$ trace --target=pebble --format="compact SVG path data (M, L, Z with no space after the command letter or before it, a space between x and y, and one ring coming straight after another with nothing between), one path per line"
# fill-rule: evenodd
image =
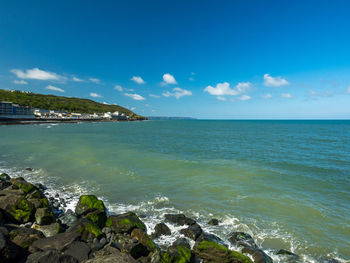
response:
M111 232L111 228L107 227L104 227L102 230L103 233L108 234Z
M100 238L102 239L99 241L102 246L104 246L107 242L106 238L102 237L104 238Z
M138 243L138 240L136 238L132 238L131 242L132 241L134 243Z
M55 197L58 198L59 196L58 192L57 194L56 192Z

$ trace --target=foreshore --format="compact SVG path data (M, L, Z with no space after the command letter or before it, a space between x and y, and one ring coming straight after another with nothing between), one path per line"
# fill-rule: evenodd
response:
M259 247L249 234L242 232L232 232L229 239L230 245L236 249L229 249L227 244L217 236L205 232L195 220L183 214L164 214L164 220L152 229L148 229L142 219L144 215L137 215L132 211L116 215L109 212L103 201L94 195L81 195L76 205L74 211L67 209L66 200L58 194L50 194L42 184L33 184L20 177L14 178L7 174L0 172L0 262L83 262L90 263L115 262L134 263L138 262L163 263L177 262L188 263L202 262L263 263L272 263L273 259ZM172 234L169 226L181 227L180 232L183 236L167 247L159 247L156 239ZM287 250L281 249L274 253L284 260L279 262L303 262L299 256ZM206 224L211 225L220 225L220 220L213 218ZM323 263L335 263L340 261L333 259L324 259Z

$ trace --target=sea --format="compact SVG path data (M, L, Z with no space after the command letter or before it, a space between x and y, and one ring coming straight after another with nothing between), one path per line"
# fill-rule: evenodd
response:
M152 233L154 226L164 220L164 213L182 213L196 220L206 232L217 235L233 249L238 249L228 242L231 232L242 231L250 234L258 245L277 262L286 262L285 258L275 254L280 249L286 249L300 256L299 262L324 262L331 258L344 262L350 261L350 121L338 120L160 120L158 121L29 125L18 125L0 126L0 172L5 172L12 176L21 176L34 183L41 183L48 187L47 193L53 195L57 193L67 199L68 209L74 209L80 194L94 194L104 201L110 214L117 214L132 210L142 217L148 228L148 233ZM155 240L158 245L164 248L181 236L179 227L169 224L173 234ZM221 223L217 226L207 225L207 221L216 217Z

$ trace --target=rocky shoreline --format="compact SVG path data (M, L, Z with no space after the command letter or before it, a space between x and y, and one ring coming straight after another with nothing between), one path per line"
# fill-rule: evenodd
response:
M74 211L65 209L66 201L57 194L53 196L45 196L45 186L40 184L34 185L21 178L12 178L3 172L0 176L0 262L25 262L29 263L42 262L56 262L75 263L79 262L94 263L111 262L134 263L186 263L203 262L232 263L273 263L272 258L259 248L249 234L241 232L233 232L229 240L239 251L230 250L227 245L217 236L204 232L199 224L194 220L182 214L164 214L164 222L155 225L151 235L147 234L146 226L142 221L139 216L131 211L126 213L115 215L109 215L103 201L92 195L81 195ZM163 235L171 235L169 224L185 227L179 231L184 235L166 249L162 249L153 241ZM299 256L288 251L281 249L275 253L285 258L285 262L302 262ZM207 223L211 225L219 225L219 220L213 218ZM328 259L321 262L334 263L339 261L332 259ZM194 241L194 247L190 246L189 240Z

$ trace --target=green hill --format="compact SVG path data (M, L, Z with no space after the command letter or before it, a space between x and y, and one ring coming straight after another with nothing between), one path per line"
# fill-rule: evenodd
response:
M9 101L18 104L22 106L28 106L36 108L51 110L72 112L81 113L90 113L88 114L96 113L113 112L118 111L127 115L131 117L131 119L146 119L142 116L140 116L129 110L125 108L118 105L111 105L103 104L87 99L64 97L63 96L47 95L32 93L27 93L19 91L8 91L0 89L0 101Z

